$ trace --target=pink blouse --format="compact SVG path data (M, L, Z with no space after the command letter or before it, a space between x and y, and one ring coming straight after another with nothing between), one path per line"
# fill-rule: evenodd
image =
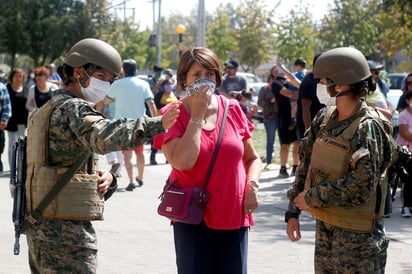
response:
M220 149L206 190L210 193L210 199L205 210L204 220L209 228L227 230L250 226L254 224L252 214L243 215L243 204L244 192L246 181L246 172L243 162L243 158L244 148L243 141L252 137L253 125L246 117L237 100L231 99L222 141ZM209 164L211 160L223 117L224 105L226 98L222 96L217 95L218 103L218 121L215 128L211 130L202 129L199 155L192 169L183 171L172 168L170 176L171 182L176 181L177 185L182 186L194 186L203 187ZM168 130L166 134L159 135L154 138L154 147L160 150L162 145L171 139L181 137L184 133L190 118L189 114L181 104L179 118L173 127Z

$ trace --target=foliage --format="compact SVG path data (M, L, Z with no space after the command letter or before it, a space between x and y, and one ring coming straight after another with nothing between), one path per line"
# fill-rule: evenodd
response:
M217 9L215 13L216 15L211 17L208 24L208 33L213 33L213 35L208 35L206 41L207 45L211 50L215 52L221 61L224 62L228 59L233 58L230 53L238 51L238 47L234 25L235 24L233 20L230 19L234 17L235 12L234 7L230 5L225 8L221 3ZM228 13L229 10L232 13Z
M397 51L401 51L411 57L412 55L412 43L411 45L412 37L412 2L409 0L383 0L378 16L378 17L382 24L380 25L382 34L380 43L380 47L387 57L392 57Z
M291 8L287 15L280 15L277 11L280 0L275 3L262 0L241 0L237 6L232 3L218 6L216 10L206 16L207 31L206 46L212 49L223 62L231 58L237 59L245 71L254 71L256 67L273 59L275 54L279 55L285 64L290 64L296 57L303 57L309 61L313 59L314 53L340 46L353 46L377 60L390 61L396 52L402 52L412 58L412 15L412 0L335 0L329 7L329 11L320 22L313 22L313 16L308 11L308 6L302 5L302 0L297 8ZM87 37L95 37L107 41L120 51L122 58L134 58L142 68L151 68L156 62L156 47L149 47L148 40L152 31L148 29L140 29L140 25L126 19L120 20L108 7L109 0L0 0L0 50L7 64L14 67L30 60L30 66L42 65L55 60L60 62L69 48L80 39ZM154 24L161 24L161 66L176 68L179 60L177 25L182 24L187 28L183 38L184 49L196 46L197 20L197 12L194 8L188 17L176 12ZM402 68L409 70L408 64L402 64ZM268 3L272 8L267 7L264 3Z
M378 5L377 0L334 0L335 6L330 12L322 21L321 29L320 29L322 41L321 46L322 51L332 48L346 46L351 46L357 48L366 55L371 55L377 53L381 36L378 27L380 23L377 15Z
M316 49L316 39L317 39L314 22L312 22L312 15L302 6L299 11L291 10L289 12L289 16L281 18L280 22L275 26L275 32L277 36L275 40L275 52L281 59L283 63L288 64L292 63L297 58L302 57L308 61L313 59Z
M79 40L85 37L102 37L103 32L107 27L111 19L106 10L107 4L105 0L89 0L85 1L77 0L28 0L14 1L0 0L0 38L0 51L7 53L12 57L11 66L15 66L14 57L18 54L22 54L30 56L33 62L33 66L43 65L54 60L59 57L70 48L69 47Z
M271 51L272 37L273 33L272 30L274 22L271 20L274 16L274 11L265 8L264 1L262 0L243 0L238 6L236 10L237 18L236 22L238 26L236 30L237 34L237 41L239 49L237 53L237 56L244 71L249 71L250 69L254 72L255 68L259 65L265 63L271 59L273 52Z

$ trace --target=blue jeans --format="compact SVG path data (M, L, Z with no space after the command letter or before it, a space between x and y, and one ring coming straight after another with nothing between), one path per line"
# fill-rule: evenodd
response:
M264 125L266 133L266 163L268 164L272 163L272 157L274 150L274 145L276 132L278 129L279 122L277 117L274 117L274 118L266 122L264 122Z

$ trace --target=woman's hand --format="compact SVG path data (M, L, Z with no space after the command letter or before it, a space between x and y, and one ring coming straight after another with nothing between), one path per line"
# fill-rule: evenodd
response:
M207 86L203 86L196 90L192 96L191 107L190 109L191 113L191 117L195 118L199 118L203 120L206 114L207 109L211 101L212 94L213 94L209 87Z
M180 111L179 106L180 108L181 101L174 101L176 102L172 102L170 106L167 110L162 116L162 125L164 129L168 129L172 127L176 121L179 115Z
M252 181L248 181L246 185L244 197L243 206L243 210L245 215L249 214L253 212L257 209L259 204L258 197L258 186L256 182Z

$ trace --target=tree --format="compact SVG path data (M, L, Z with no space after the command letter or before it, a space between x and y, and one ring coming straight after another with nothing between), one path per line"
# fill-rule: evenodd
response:
M381 40L378 27L379 25L379 19L377 16L379 7L377 0L335 0L335 7L331 10L329 14L322 19L322 23L320 31L321 50L326 50L332 48L344 46L352 46L358 49L366 55L372 55L379 51L378 47Z
M238 41L233 37L236 37L236 32L234 28L234 23L231 19L231 14L235 14L235 11L232 5L230 4L225 8L221 3L214 13L217 16L210 16L208 21L207 28L207 34L206 41L207 47L214 51L221 61L222 62L226 61L230 56L230 52L238 52Z
M273 54L272 50L273 37L272 31L274 22L271 20L274 16L274 10L268 9L264 4L264 0L243 0L237 7L236 12L237 18L236 22L238 27L236 36L239 49L237 56L244 71L252 70L254 72L257 66L270 60Z
M291 63L297 58L302 57L308 60L312 60L316 50L316 33L312 16L303 6L298 11L292 10L289 11L289 16L281 18L280 22L276 26L275 52L286 66Z
M74 43L83 38L88 37L102 37L105 29L111 24L110 17L106 8L106 0L89 0L85 1L77 0L28 0L14 1L0 0L0 38L0 50L11 55L12 59L12 68L15 64L14 57L18 54L24 54L30 56L33 61L33 66L43 65L48 62L51 62L65 53Z
M412 2L409 0L403 0L389 1L387 0L382 3L378 16L380 22L379 29L382 34L381 36L380 47L385 56L391 58L397 51L401 51L411 57L412 55Z

